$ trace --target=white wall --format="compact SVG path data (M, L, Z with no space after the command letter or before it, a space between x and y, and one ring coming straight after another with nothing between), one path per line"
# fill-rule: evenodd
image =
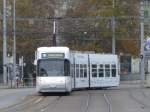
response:
M131 63L131 73L139 73L140 60L139 58L132 58Z
M148 61L148 73L150 73L150 58Z

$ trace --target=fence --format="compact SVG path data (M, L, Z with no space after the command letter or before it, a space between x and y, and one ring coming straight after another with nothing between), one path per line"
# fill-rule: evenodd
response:
M1 83L0 84L0 88L34 88L36 85L36 79L34 78L24 78L20 80L18 79L16 79L16 81L9 80L7 84Z

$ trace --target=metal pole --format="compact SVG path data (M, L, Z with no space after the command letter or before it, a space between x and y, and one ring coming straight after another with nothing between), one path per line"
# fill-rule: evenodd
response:
M140 2L141 8L140 9L141 15L140 20L141 18L141 24L140 22L141 30L141 49L140 47L141 51L140 50L141 53L141 64L140 68L141 74L141 82L142 86L144 86L145 74L145 66L144 62L145 58L144 51L144 2L145 1L141 0L141 4Z
M6 37L7 31L7 25L6 22L7 22L6 18L7 20L6 15L6 0L3 0L3 81L6 85L7 81L7 65L6 67L7 63L7 35Z
M53 27L53 46L56 46L56 22L54 18Z
M113 33L112 40L112 53L115 54L116 52L116 46L115 33L115 18L113 14L112 21L112 29ZM115 1L113 0L113 10L115 7Z
M15 79L16 75L16 0L13 0L13 76Z
M21 67L22 71L22 78L24 78L24 57L22 55L21 60L21 66L22 68Z

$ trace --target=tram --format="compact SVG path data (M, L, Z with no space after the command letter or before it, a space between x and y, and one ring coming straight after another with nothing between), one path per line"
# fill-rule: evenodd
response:
M35 59L37 72L36 83L36 88L37 92L66 92L70 93L73 89L87 88L104 87L108 87L119 86L120 81L119 70L119 63L117 55L107 54L102 54L90 52L74 52L70 51L68 47L39 47L36 52Z

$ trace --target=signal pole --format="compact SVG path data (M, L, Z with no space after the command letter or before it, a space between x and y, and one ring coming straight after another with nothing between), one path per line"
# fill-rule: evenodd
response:
M3 83L5 83L6 85L7 81L7 35L6 37L7 31L7 27L6 20L7 22L6 18L7 20L6 15L6 0L3 0Z

